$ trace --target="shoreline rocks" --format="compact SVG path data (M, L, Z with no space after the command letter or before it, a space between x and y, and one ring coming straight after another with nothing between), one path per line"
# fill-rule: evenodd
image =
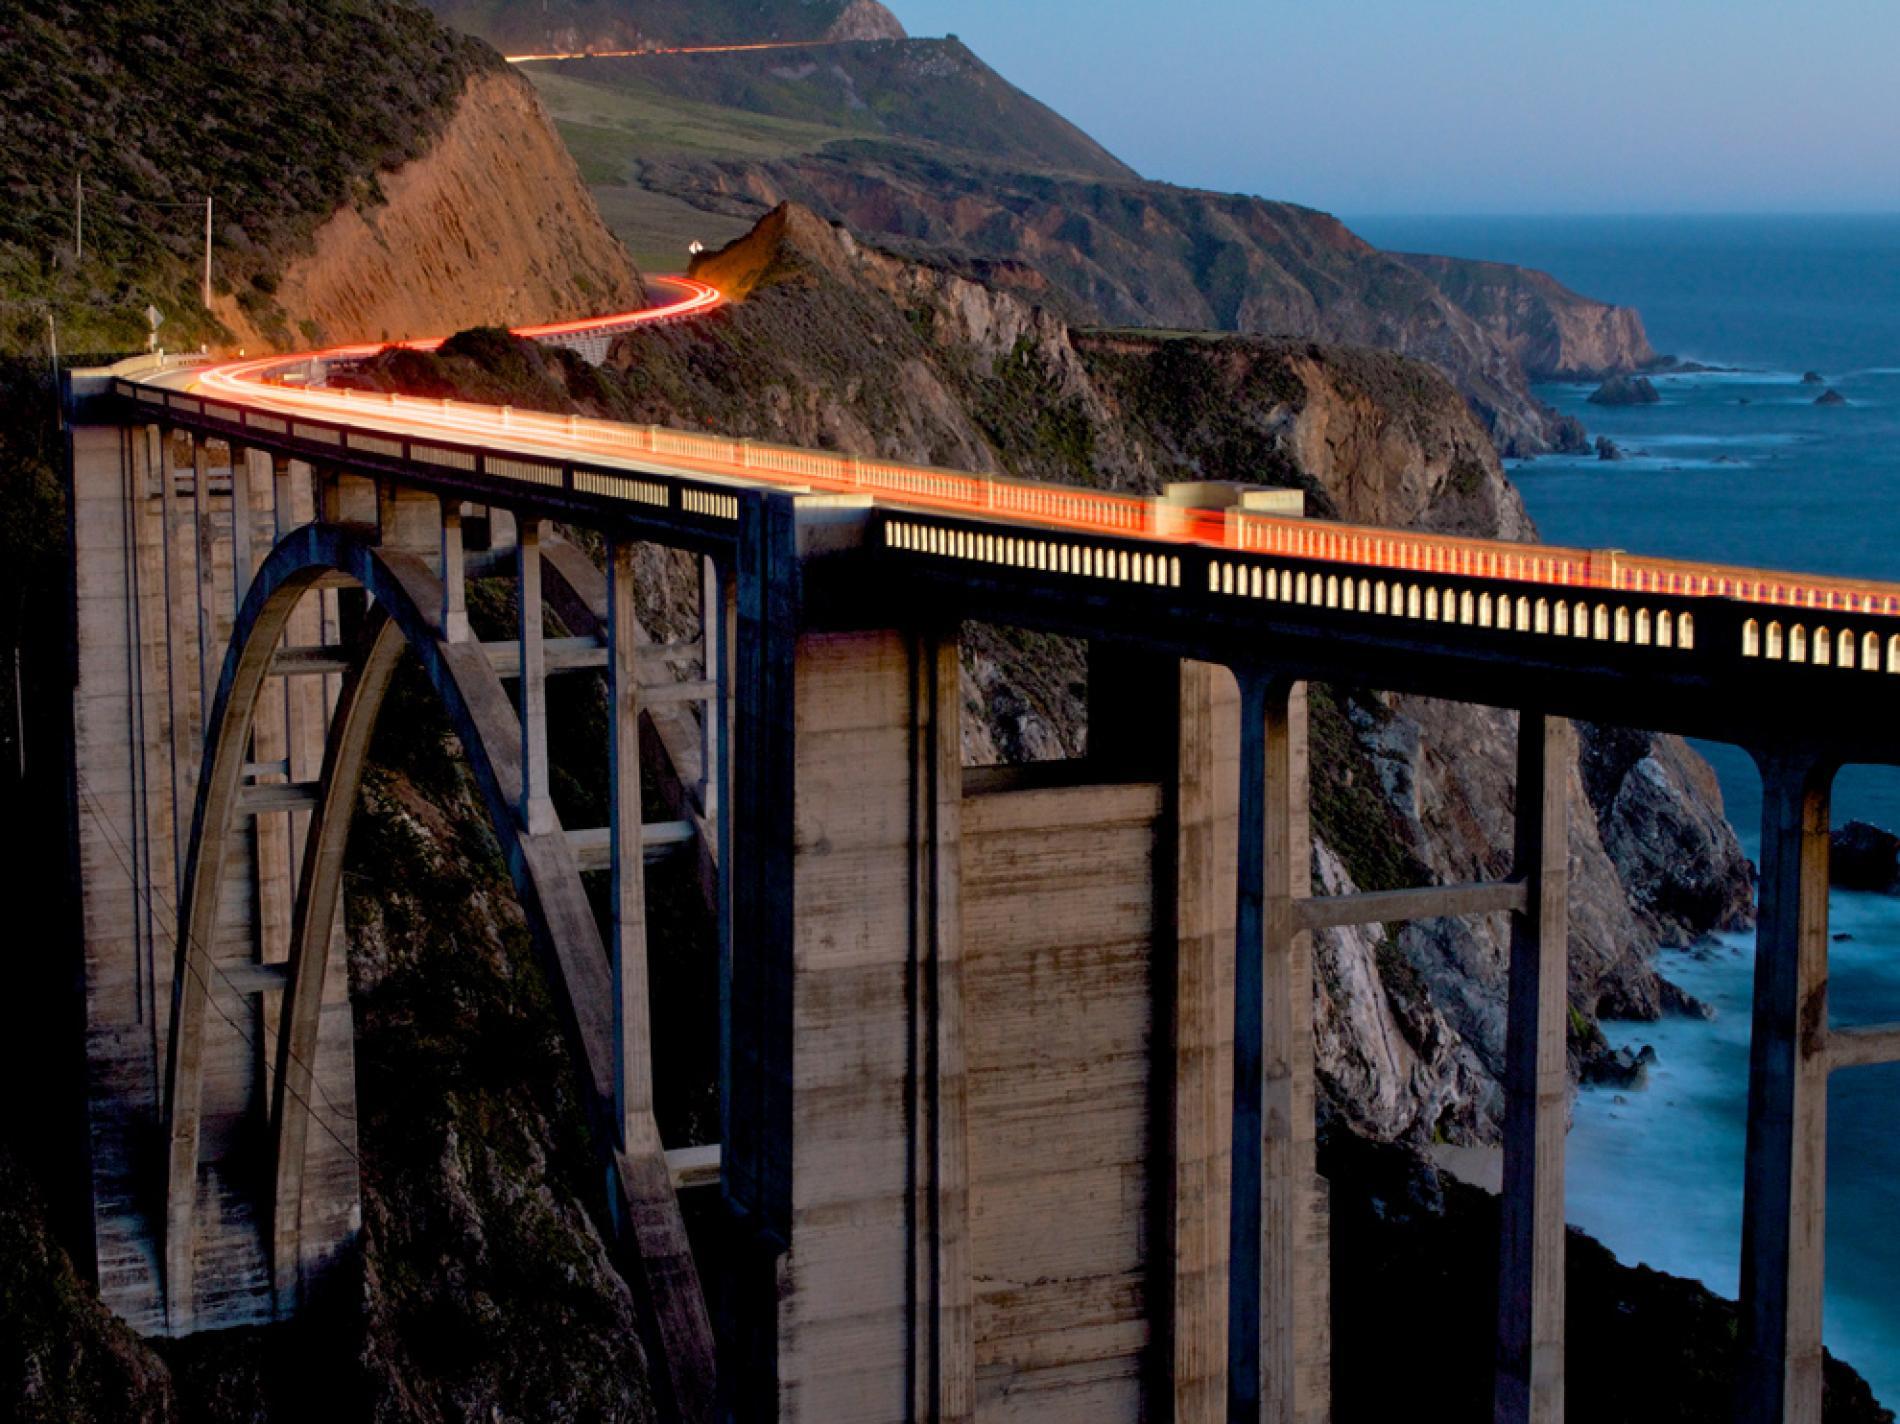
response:
M1864 821L1854 820L1833 831L1830 840L1830 883L1840 888L1887 894L1900 894L1900 835Z
M1813 403L1817 406L1835 407L1848 405L1849 401L1836 390L1830 387L1817 397Z
M1590 1057L1583 1063L1582 1078L1585 1083L1613 1085L1621 1087L1636 1088L1645 1086L1649 1069L1658 1060L1654 1046L1645 1044L1639 1051L1625 1047Z
M1616 375L1603 382L1587 399L1590 403L1609 406L1631 406L1657 404L1661 398L1654 384L1645 376Z

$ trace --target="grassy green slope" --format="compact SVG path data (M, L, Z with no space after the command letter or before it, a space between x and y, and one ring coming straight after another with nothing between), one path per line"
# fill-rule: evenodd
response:
M143 346L147 302L165 312L168 345L183 345L213 334L199 300L206 195L214 199L213 282L262 311L284 260L342 203L377 201L376 172L419 155L446 122L470 72L500 61L482 45L450 33L408 0L224 0L214 4L137 0L85 6L26 0L0 9L0 168L7 180L0 207L0 349L44 348L47 310L58 316L67 349ZM86 187L85 252L74 257L74 181Z
M640 182L646 164L676 159L720 159L736 155L746 160L763 161L818 152L849 134L827 124L786 119L674 98L635 71L612 83L592 76L604 61L583 66L531 66L527 70L591 190L608 226L627 246L641 270L668 271L683 268L691 241L717 248L748 231L751 220L710 212Z
M539 0L426 0L437 16L452 27L483 38L508 53L543 52L551 48L629 48L644 42L681 45L813 40L823 37L847 7L848 0Z

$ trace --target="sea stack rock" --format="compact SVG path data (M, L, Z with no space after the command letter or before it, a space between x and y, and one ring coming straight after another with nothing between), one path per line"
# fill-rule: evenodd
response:
M1660 395L1652 382L1643 376L1616 375L1603 382L1588 398L1591 403L1613 406L1633 406L1659 403Z
M1864 821L1854 820L1832 832L1829 865L1831 883L1842 888L1890 894L1900 893L1900 836Z
M1614 462L1622 461L1626 458L1625 453L1613 440L1606 436L1597 436L1595 443L1595 449L1597 457L1600 461Z
M1584 1082L1635 1088L1645 1087L1649 1069L1658 1060L1654 1046L1644 1044L1638 1052L1625 1047L1593 1055L1584 1061L1581 1075Z
M1829 388L1814 400L1814 404L1818 406L1844 406L1849 403L1846 398L1833 388Z
M1800 382L1805 385L1824 385L1824 379L1821 374L1812 370L1804 372Z

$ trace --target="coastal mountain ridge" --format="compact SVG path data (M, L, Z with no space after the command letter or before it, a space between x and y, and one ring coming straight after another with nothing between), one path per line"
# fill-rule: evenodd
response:
M1386 347L1430 360L1455 379L1507 455L1585 448L1582 428L1535 397L1532 382L1636 370L1657 360L1637 313L1576 294L1545 274L1505 265L1382 253L1330 215L1294 203L1184 188L1138 175L1081 130L996 74L959 40L918 39L755 52L580 60L527 66L614 227L646 263L666 262L692 241L730 241L778 203L792 199L887 249L935 261L956 260L993 282L1018 284L1077 324L1226 330Z

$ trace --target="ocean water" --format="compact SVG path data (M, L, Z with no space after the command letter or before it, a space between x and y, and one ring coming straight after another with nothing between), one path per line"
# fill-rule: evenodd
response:
M1879 217L1370 218L1349 221L1380 247L1516 262L1542 268L1583 293L1639 308L1657 350L1734 370L1658 378L1660 405L1607 408L1587 404L1588 385L1550 385L1539 393L1627 451L1626 461L1547 456L1511 470L1544 536L1556 542L1900 580L1900 216ZM1569 1218L1602 1239L1623 1259L1698 1278L1729 1295L1737 1290L1752 936L1726 936L1690 951L1665 954L1664 972L1717 1010L1716 1020L1605 1025L1613 1043L1656 1046L1659 1060L1642 1090L1586 1089L1580 1094L1569 1144ZM1900 1398L1900 1066L1849 1070L1832 1081L1829 1109L1826 1336L1830 1349L1860 1369L1890 1407ZM1830 1004L1836 1025L1900 1020L1900 899L1836 892L1831 899ZM1844 770L1834 790L1834 824L1858 816L1900 830L1900 771L1857 767ZM1760 782L1748 757L1730 747L1700 746L1718 770L1730 817L1752 857L1759 843ZM1819 408L1800 375L1813 369L1850 404Z

